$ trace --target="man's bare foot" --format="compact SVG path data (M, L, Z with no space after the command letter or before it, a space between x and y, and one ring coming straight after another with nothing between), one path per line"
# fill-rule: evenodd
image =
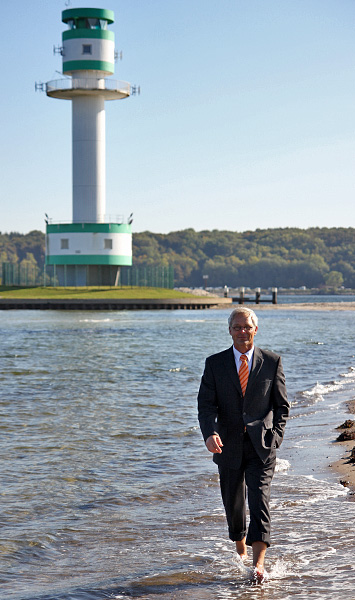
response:
M242 560L244 561L245 560L248 558L246 542L246 538L244 537L242 540L238 541L236 541L236 548L237 552Z
M254 578L257 583L262 583L266 580L267 576L264 567L264 561L267 547L266 543L262 542L255 542L252 544L253 552L253 568L254 566L253 574Z
M260 584L265 583L269 578L269 577L263 566L260 568L256 565L253 570L252 579L255 583Z

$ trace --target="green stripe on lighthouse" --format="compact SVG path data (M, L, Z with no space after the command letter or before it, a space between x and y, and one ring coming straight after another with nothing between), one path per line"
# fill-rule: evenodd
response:
M114 32L109 30L89 29L70 29L62 32L62 40L64 41L70 39L86 38L105 39L110 41L114 41Z
M114 63L109 62L105 61L91 60L77 60L75 61L71 61L63 62L63 73L66 73L74 71L83 70L89 70L102 71L110 73L114 73Z
M100 19L105 20L110 24L114 22L114 12L110 10L105 9L87 8L75 8L62 11L62 22L66 23L72 19L81 18L96 18Z
M46 260L47 264L66 265L105 265L128 266L132 266L132 256L126 255L68 255L64 256L60 255L47 255Z
M48 224L46 230L48 234L81 233L91 232L92 233L127 233L132 234L132 229L131 225L127 224L107 223L68 223L66 224Z

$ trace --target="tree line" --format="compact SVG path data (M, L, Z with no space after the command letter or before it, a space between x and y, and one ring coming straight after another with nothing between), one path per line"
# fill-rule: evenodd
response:
M205 282L208 286L251 287L321 287L326 286L355 288L355 228L279 228L240 232L214 230L197 232L193 229L187 229L166 234L158 234L147 231L133 234L133 266L174 266L175 286L201 287ZM43 269L45 251L45 234L39 231L32 231L27 234L12 233L0 235L0 262L32 263Z

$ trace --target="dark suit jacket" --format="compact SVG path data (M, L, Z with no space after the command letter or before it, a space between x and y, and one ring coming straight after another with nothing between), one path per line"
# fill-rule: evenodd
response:
M218 433L223 443L222 453L212 455L215 463L237 469L241 462L245 426L256 451L263 462L279 447L282 441L289 410L284 374L280 358L277 354L255 347L252 365L244 398L243 398L232 347L207 358L198 396L198 413L201 430L205 441L211 434Z

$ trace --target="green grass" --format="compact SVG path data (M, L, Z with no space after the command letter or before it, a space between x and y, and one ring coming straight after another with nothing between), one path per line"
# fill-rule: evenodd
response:
M27 287L14 287L0 286L0 298L7 299L105 299L154 299L191 298L191 294L185 293L170 289L145 287L120 287L116 288L108 287L88 287L84 288L70 287L62 288L64 287L35 287L31 288ZM193 297L198 299L198 296Z

